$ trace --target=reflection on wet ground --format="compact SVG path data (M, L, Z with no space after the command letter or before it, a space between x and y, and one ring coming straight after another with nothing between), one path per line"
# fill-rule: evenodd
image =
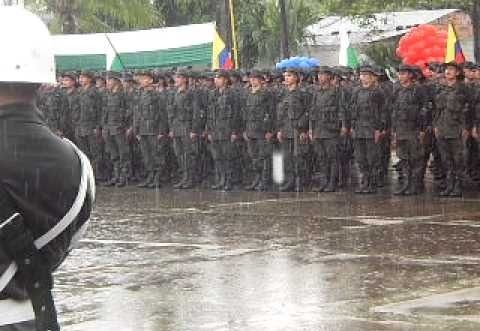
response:
M387 193L374 196L356 196L350 193L322 194L265 194L238 192L233 193L157 191L130 189L99 189L97 209L88 235L57 275L56 295L64 329L68 331L105 330L125 331L130 330L209 330L259 330L480 330L480 196L472 194L461 200L441 200L428 195L415 198L396 198Z

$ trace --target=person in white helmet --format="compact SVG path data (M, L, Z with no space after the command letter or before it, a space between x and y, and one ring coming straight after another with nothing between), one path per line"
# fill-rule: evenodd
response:
M41 84L55 82L55 68L50 35L47 28L37 16L20 7L0 7L0 38L5 46L0 53L0 268L0 331L24 330L29 331L60 330L51 292L53 285L52 274L65 259L76 241L86 229L95 198L95 186L92 169L88 158L72 143L51 132L35 105L36 92Z

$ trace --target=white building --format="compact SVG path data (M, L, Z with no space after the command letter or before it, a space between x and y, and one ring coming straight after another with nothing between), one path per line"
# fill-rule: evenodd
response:
M0 0L0 6L13 5L18 5L24 7L24 0Z
M460 10L454 9L443 9L439 10L425 10L398 12L390 12L373 14L369 17L357 18L333 16L325 18L313 25L307 28L308 39L305 48L305 52L311 56L319 59L322 65L338 65L338 55L340 42L339 31L344 26L348 32L350 40L353 46L361 51L364 48L373 43L392 41L396 41L400 37L408 32L413 27L424 24L431 24L437 26L439 29L446 30L448 22L452 21L455 25L459 34L460 41L467 59L473 59L473 42L471 22L469 16Z

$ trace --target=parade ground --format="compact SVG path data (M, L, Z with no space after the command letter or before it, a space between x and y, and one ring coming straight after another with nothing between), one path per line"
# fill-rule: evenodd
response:
M209 331L330 330L334 331L387 330L480 330L480 194L466 193L464 199L439 199L428 193L417 197L393 197L387 188L380 195L358 196L348 192L329 194L304 193L298 194L153 190L100 188L90 230L80 245L57 273L55 293L63 329L67 331L111 330L120 331Z

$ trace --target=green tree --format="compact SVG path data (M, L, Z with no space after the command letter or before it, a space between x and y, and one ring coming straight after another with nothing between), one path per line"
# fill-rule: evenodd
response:
M281 28L280 11L277 0L267 0L261 1L246 0L242 1L237 1L238 5L237 12L237 21L240 56L242 67L249 68L258 63L271 65L271 63L279 60L281 55ZM289 32L289 40L290 50L292 54L296 54L305 40L309 37L306 33L306 28L310 25L316 22L318 18L308 1L302 0L288 0L286 4L287 6L287 16Z
M53 33L78 33L101 32L108 32L151 27L158 25L158 15L150 0L104 0L100 1L94 0L25 0L26 5L41 14L52 17L49 25Z

